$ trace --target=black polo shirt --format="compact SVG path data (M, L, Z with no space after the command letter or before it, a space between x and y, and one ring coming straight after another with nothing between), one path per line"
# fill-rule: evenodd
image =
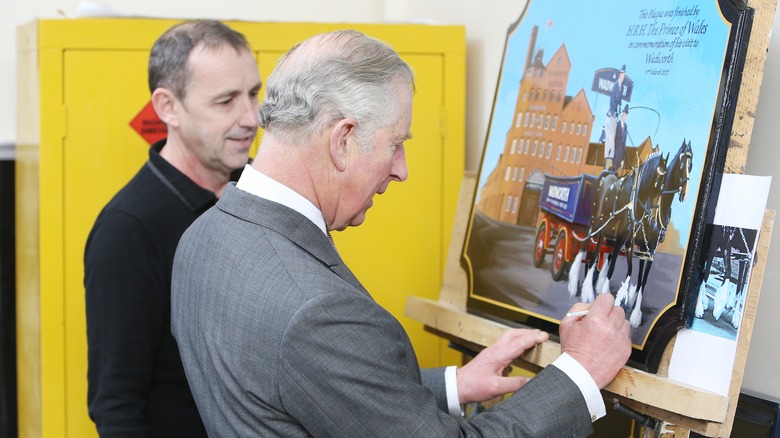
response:
M206 435L186 380L176 342L171 334L170 315L170 295L172 264L179 239L193 221L217 201L214 193L200 187L158 155L165 143L164 139L150 147L149 159L128 184L118 192L99 214L87 241L85 253L85 275L88 352L88 401L89 413L101 436L135 436L194 437Z

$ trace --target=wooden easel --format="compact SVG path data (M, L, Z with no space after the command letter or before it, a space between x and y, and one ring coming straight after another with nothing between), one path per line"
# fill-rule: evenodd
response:
M648 433L652 436L688 437L691 431L710 437L728 437L731 431L747 358L775 215L774 211L766 210L756 252L757 260L752 272L749 290L743 314L728 397L667 379L669 362L675 339L671 340L662 357L657 374L652 374L626 366L602 392L607 404L615 400L634 411L657 420L658 427ZM494 343L508 327L502 324L465 312L468 292L467 275L459 263L476 183L476 174L467 172L463 181L439 301L410 297L406 306L406 316L423 323L428 331L474 351ZM747 2L756 9L724 172L729 173L743 173L745 165L767 50L770 30L774 19L776 0L759 0ZM560 355L560 345L553 341L547 341L526 352L515 364L534 373L548 365Z
M619 373L615 380L602 391L607 402L617 399L624 406L668 424L665 429L673 432L673 437L686 437L691 430L706 436L729 436L739 394L762 282L775 213L768 210L765 215L757 250L757 261L752 273L751 281L743 315L729 393L727 397L670 380L666 376L674 342L674 338L667 347L656 375L626 366ZM438 302L411 296L407 303L406 316L423 323L429 331L475 351L495 342L508 327L502 324L466 312L467 286L466 272L460 266L461 245L466 230L471 201L476 180L474 174L465 175L442 287ZM514 365L535 372L548 365L560 354L560 345L553 341L546 341L524 354Z

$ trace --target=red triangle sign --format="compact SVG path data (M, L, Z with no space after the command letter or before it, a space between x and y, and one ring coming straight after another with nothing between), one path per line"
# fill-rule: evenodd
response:
M154 109L151 101L149 101L130 123L130 126L147 141L150 145L166 137L167 135L167 127L158 117Z

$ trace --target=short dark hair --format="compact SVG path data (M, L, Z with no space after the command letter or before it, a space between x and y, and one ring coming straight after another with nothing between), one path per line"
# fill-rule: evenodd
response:
M244 35L232 29L220 21L214 20L192 20L180 23L170 28L158 38L151 49L148 66L148 81L150 92L161 87L171 90L180 100L185 98L190 76L188 62L189 56L194 48L201 45L209 49L218 49L227 44L238 52L244 50L251 51L250 46Z

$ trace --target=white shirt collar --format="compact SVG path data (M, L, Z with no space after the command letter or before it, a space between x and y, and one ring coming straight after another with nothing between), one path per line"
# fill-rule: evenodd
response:
M290 208L302 214L320 228L323 233L327 234L326 224L321 211L313 204L303 196L288 187L264 174L247 164L244 169L243 172L236 185L237 188L261 198L281 204Z

